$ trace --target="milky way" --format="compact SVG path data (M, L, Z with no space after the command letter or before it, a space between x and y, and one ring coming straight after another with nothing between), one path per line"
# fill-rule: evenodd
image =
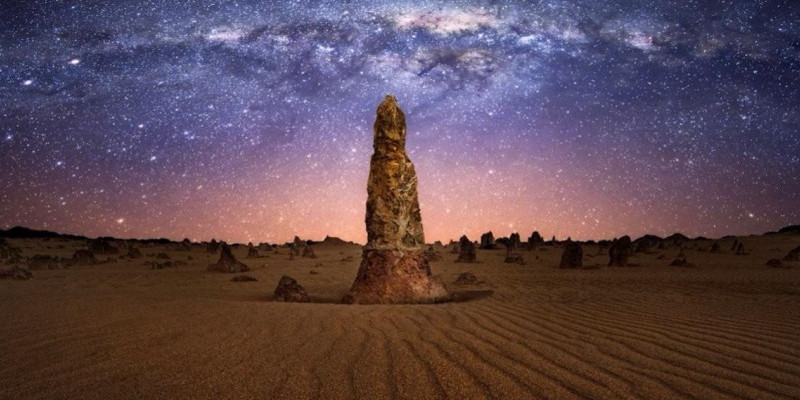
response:
M14 1L0 9L0 223L96 236L192 238L237 241L285 241L296 235L317 240L330 235L363 242L366 189L375 108L386 93L394 94L407 114L409 155L416 165L426 240L445 240L492 230L498 236L538 229L545 237L608 238L625 234L666 233L713 236L762 232L800 221L800 5L794 1L726 2L686 1L677 2L593 1L500 2L302 1L281 4L264 1Z

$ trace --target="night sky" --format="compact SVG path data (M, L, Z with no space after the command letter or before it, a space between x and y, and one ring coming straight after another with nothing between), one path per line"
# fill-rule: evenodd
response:
M0 227L23 226L92 236L151 237L283 242L295 236L318 240L330 235L364 243L366 190L375 109L387 93L396 95L408 122L407 148L418 174L423 224L428 242L491 231L501 237L518 230L525 239L535 228L544 235L582 239L681 232L691 236L762 233L800 220L800 1L464 1L447 3L400 1L135 1L30 1L3 1L0 14Z

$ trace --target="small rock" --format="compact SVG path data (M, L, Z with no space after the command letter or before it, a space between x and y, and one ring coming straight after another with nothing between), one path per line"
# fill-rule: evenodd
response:
M800 261L800 246L797 246L788 253L783 259L783 261L788 261L786 262L795 261Z
M284 275L280 280L274 292L274 298L276 301L293 302L309 302L310 299L305 289L293 278Z
M766 266L772 267L775 268L780 268L784 267L784 263L779 259L774 258L772 259L771 259L766 262Z
M0 270L0 279L28 280L33 278L33 274L26 269L14 265L11 269L5 270Z
M675 260L674 260L668 265L672 266L685 267L690 268L695 267L695 265L689 262L683 252L684 251L681 251Z
M455 284L462 285L466 285L477 284L479 281L477 277L473 274L469 272L462 272L457 278L454 282Z
M522 255L515 253L508 253L505 258L504 263L515 263L521 265L525 265L525 261Z
M236 275L238 276L234 276L231 280L233 282L253 282L258 280L254 277L247 275Z

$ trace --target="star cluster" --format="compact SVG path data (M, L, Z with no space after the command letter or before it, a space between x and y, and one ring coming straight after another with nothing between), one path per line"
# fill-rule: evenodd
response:
M417 169L423 222L429 242L493 230L498 237L517 230L525 237L535 228L547 237L606 238L622 235L683 233L710 236L766 232L800 220L800 5L791 1L460 1L456 2L352 1L47 1L35 0L4 5L0 22L0 215L3 227L18 225L96 236L155 237L283 242L296 235L317 240L329 235L364 242L364 207L375 108L386 93L394 94L407 114L408 152Z

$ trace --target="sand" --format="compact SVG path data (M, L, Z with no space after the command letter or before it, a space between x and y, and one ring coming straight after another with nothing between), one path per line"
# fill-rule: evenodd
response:
M722 242L723 255L687 249L686 255L696 268L667 267L679 250L671 249L631 257L639 267L603 267L609 259L594 246L584 247L584 264L599 269L557 270L560 248L522 252L528 265L503 264L504 250L478 251L478 264L454 264L455 255L444 251L431 269L450 284L460 272L471 271L485 283L467 286L448 285L463 301L439 305L353 306L335 304L347 292L358 267L360 247L351 245L314 245L318 259L289 259L286 247L266 258L246 259L247 247L234 248L234 254L251 268L258 282L231 283L232 274L206 272L206 266L217 259L199 248L191 252L164 250L163 246L140 247L144 255L165 252L189 265L156 271L142 265L153 257L59 270L36 270L31 281L0 281L0 399L214 398L352 399L701 398L800 398L800 264L786 270L763 266L767 259L781 257L800 242L800 236L740 237L751 255L736 256L728 252L732 239ZM294 276L307 290L316 303L294 304L271 302L271 294L281 275ZM71 255L81 242L37 239L8 239L26 255L41 254Z

